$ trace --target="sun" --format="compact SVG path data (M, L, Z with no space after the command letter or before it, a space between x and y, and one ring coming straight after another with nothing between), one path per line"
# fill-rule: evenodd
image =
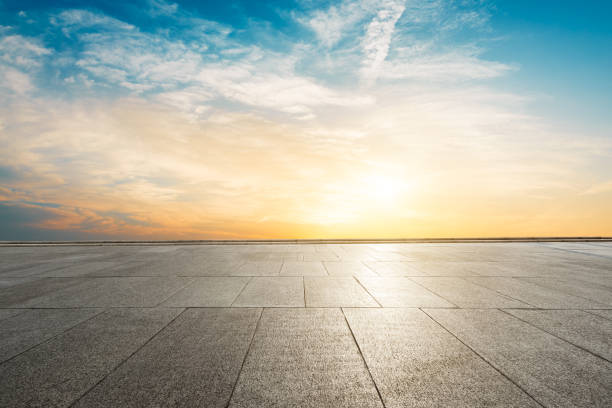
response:
M369 175L363 178L363 190L369 201L373 201L377 203L391 205L397 202L407 191L407 185L403 180L396 178L383 175Z

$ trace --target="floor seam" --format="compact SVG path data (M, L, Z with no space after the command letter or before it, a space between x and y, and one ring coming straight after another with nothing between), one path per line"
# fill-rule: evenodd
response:
M230 304L230 307L233 307L234 304L240 296L244 291L249 284L251 283L254 278L253 276L249 278L249 279L241 289L240 291L233 300Z
M254 340L262 318L263 314L265 308L261 308L260 314L254 329L252 336L250 340L249 345L246 351L238 373L230 394L226 404L225 405L226 408L229 407L230 404L241 375L245 364L252 347Z
M359 344L357 341L351 326L345 313L344 308L340 308L341 311L349 331L361 357L365 367L373 384L383 408L387 407L386 406L384 400L376 382L374 378L367 362Z
M500 311L529 325L560 340L580 349L594 356L602 359L612 364L612 361L596 353L585 348L559 336L539 326L510 313L503 309L499 309ZM579 308L575 310L580 310Z
M461 308L460 306L451 301L447 299L443 296L436 293L432 290L428 288L420 283L414 280L407 276L403 278L405 278L416 284L435 296L437 296L446 301L452 305L456 308Z
M467 282L488 290L497 293L497 294L519 302L527 305L533 307L531 308L541 309L541 308L526 301L513 297L502 292L496 289L493 289L481 284L476 282L472 282L471 280L463 279ZM516 279L516 277L507 277L510 279ZM481 276L485 278L490 277L488 276Z
M154 339L158 335L181 316L188 308L184 308L181 312L162 327L156 332L139 347L129 355L123 359L109 371L98 381L94 385L89 388L69 405L68 404L68 408L72 408L76 404L113 373L126 362Z
M375 300L375 302L381 307L379 308L383 308L383 306L370 292L356 276L353 275L352 277L356 282L357 280L358 285L360 285L371 298Z
M470 350L483 361L488 365L513 384L524 393L528 396L536 403L542 407L547 407L543 403L539 402L535 397L528 392L516 382L507 375L484 357L474 349L462 340L451 331L438 321L426 311L422 308L419 309L424 313L433 321L441 327L458 341Z
M94 318L106 312L110 309L102 309L100 312L96 313L92 316L76 324L45 340L32 346L13 356L5 360L0 362L0 366L5 364L25 353L48 342L55 339L80 325L85 323ZM24 309L24 313L29 310L47 310L45 309ZM54 308L50 310L60 310L64 308ZM81 308L69 308L72 310ZM18 315L24 314L22 312Z

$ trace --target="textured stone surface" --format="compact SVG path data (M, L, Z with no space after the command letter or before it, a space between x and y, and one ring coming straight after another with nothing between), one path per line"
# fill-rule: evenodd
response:
M360 277L359 280L372 296L384 307L453 307L456 306L407 278L399 277Z
M151 407L186 406L225 407L228 402L255 329L261 310L257 309L189 309L184 312L158 335L80 400L75 407Z
M583 348L612 362L612 321L606 319L580 310L520 310L514 309L507 312L527 322L575 345Z
M243 277L199 277L193 279L187 286L180 290L163 303L162 306L175 307L229 307L250 279Z
M7 360L24 351L48 339L65 331L87 319L90 318L103 311L100 309L36 309L26 311L3 321L0 325L0 362Z
M492 290L472 283L461 278L449 277L411 277L410 279L414 281L447 300L462 308L528 308L532 306L510 298Z
M309 262L291 261L284 262L281 270L279 275L286 276L326 276L327 274L322 262L313 261Z
M133 406L224 406L335 407L395 407L458 406L534 406L535 400L544 406L611 406L612 243L597 242L501 243L346 243L215 245L0 246L0 407Z
M544 406L557 406L606 407L612 405L612 394L609 389L612 382L612 364L516 318L498 310L488 309L484 310L430 309L425 311L486 360L500 370Z
M424 313L417 309L345 309L346 316L372 374L374 379L378 385L386 407L464 406L469 407L538 407L537 403Z
M304 307L304 286L302 277L253 277L232 305L239 307Z
M379 307L379 305L364 289L356 279L343 277L304 277L306 307Z
M374 385L347 325L342 312L338 309L265 309L263 315L230 403L230 407L264 407L273 406L296 407L383 407Z
M41 308L48 307L54 308L71 307L152 307L157 305L191 282L192 278L166 277L130 277L118 278L91 278L77 285L71 286L32 300L23 305L27 307L37 307Z
M182 310L166 308L167 309L113 309L84 322L61 335L30 350L0 365L0 407L65 407L70 405L102 379L174 318Z

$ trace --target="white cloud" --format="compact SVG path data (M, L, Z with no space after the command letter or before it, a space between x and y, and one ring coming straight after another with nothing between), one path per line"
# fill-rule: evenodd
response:
M162 0L149 0L149 7L150 5L149 13L151 16L156 17L162 15L167 16L176 13L178 6L176 3L170 3L166 1Z
M28 74L12 68L0 65L0 87L10 90L17 94L24 94L30 91L34 88L32 84L31 80Z
M61 26L65 34L69 35L74 31L86 28L94 27L102 29L113 30L124 30L128 31L135 30L134 26L114 18L99 13L95 13L87 10L72 9L63 11L56 16L52 16L50 20L52 24Z
M486 79L501 76L517 68L510 65L494 61L482 60L471 52L463 53L455 51L444 54L425 54L406 59L396 58L381 65L378 75L382 78L440 81L449 81L471 79Z
M382 7L368 25L365 36L362 41L362 46L365 56L364 63L363 74L367 79L372 80L376 79L383 63L387 56L391 39L395 26L405 9L404 1L386 1Z
M35 39L29 38L19 35L10 35L0 38L0 61L25 69L40 67L42 64L41 57L48 55L52 52L43 46Z

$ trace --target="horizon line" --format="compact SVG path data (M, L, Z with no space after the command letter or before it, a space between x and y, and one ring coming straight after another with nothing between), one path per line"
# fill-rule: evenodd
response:
M612 236L545 236L541 237L476 237L472 238L466 237L451 238L447 237L431 238L365 238L357 239L351 238L341 239L268 239L206 240L102 240L80 241L0 241L0 247L23 246L63 246L130 245L245 245L268 244L342 244L375 243L496 243L529 242L612 242Z

